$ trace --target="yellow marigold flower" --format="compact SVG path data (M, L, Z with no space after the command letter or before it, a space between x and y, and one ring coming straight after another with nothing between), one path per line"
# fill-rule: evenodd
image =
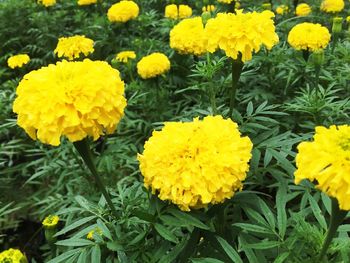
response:
M328 44L330 42L331 36L327 28L320 25L321 24L316 24L305 22L304 23L298 24L292 28L288 35L288 42L294 49L299 50L303 50L316 51L325 48Z
M162 74L165 73L170 70L170 66L171 66L170 62L167 56L162 53L160 53L156 52L142 58L137 64L137 70L139 75L144 79L152 78Z
M222 203L226 199L231 198L237 190L241 190L243 186L242 181L246 178L246 174L249 169L248 163L251 157L252 143L248 137L241 137L237 124L229 119L225 120L220 116L208 116L201 120L196 118L191 122L184 123L180 122L167 122L161 131L154 131L151 138L145 143L143 155L138 155L141 172L144 178L144 183L147 188L151 188L153 193L157 193L161 200L168 200L179 206L181 210L188 211L192 208L200 208L212 204Z
M304 3L300 4L296 7L296 15L299 16L306 16L310 14L312 10L310 6L308 4Z
M8 66L12 69L13 69L17 67L20 68L24 65L30 62L30 57L26 54L19 54L17 55L12 56L7 60Z
M179 5L178 11L179 17L179 19L183 19L191 16L192 14L192 8L190 6L186 5Z
M136 57L136 53L133 51L122 51L124 52L119 52L116 57L116 60L119 62L127 63L129 59L135 59Z
M79 141L90 135L95 140L105 133L109 134L113 133L123 114L126 103L124 96L124 82L120 79L120 75L118 70L112 68L108 63L101 61L93 61L86 59L81 62L71 62L65 61L59 62L55 65L50 65L26 74L17 87L17 97L14 102L13 111L18 114L18 125L22 127L32 139L38 138L41 142L56 146L60 145L60 140L61 136L65 136L72 142Z
M350 16L347 16L346 18L346 22L349 23L350 23Z
M165 15L163 15L167 18L176 19L178 19L178 9L177 5L173 4L172 4L165 6Z
M89 5L97 3L97 0L78 0L78 5Z
M86 238L90 240L94 240L94 234L102 235L102 233L101 229L97 228L96 228L93 230L89 231L86 237Z
M206 5L208 6L203 6L202 8L202 12L214 12L216 8L214 5Z
M38 0L38 4L39 3L45 6L46 7L52 6L56 4L56 0Z
M276 8L276 13L280 15L282 15L286 13L288 13L289 9L289 7L285 5L281 5Z
M203 22L201 17L191 18L185 19L176 25L170 32L170 47L176 50L182 54L188 54L201 55L207 51L206 46L206 38L204 30Z
M43 227L46 228L55 228L57 225L59 221L59 217L56 215L50 215L46 217L42 222Z
M240 52L242 55L242 61L244 62L252 59L252 54L259 51L263 44L267 49L271 49L279 40L278 36L275 31L274 20L273 22L274 13L270 11L266 10L261 13L253 12L243 13L242 10L237 10L237 14L228 13L226 14L221 13L215 18L209 19L206 25L205 30L208 40L208 52L215 52L217 48L224 50L227 56L228 56L236 60Z
M229 4L235 0L218 0L218 2L226 4Z
M69 59L67 60L72 60L76 58L79 58L81 54L88 55L94 51L93 44L94 46L94 42L93 40L80 35L75 35L77 36L67 37L60 37L58 43L54 52L59 57L65 57Z
M344 5L345 5L343 0L323 0L323 3L322 1L320 9L325 12L330 13L334 13L342 11L344 9Z
M350 183L349 179L350 169L350 125L345 125L337 126L333 125L328 128L319 126L315 130L316 132L311 142L303 142L298 145L298 153L296 157L296 161L297 169L295 173L295 183L299 184L303 179L307 179L317 184L317 188L319 189L331 197L336 198L338 201L340 209L345 210L350 210Z
M138 5L135 3L136 2L123 0L111 6L108 10L107 15L110 22L120 22L124 23L128 21L136 18L139 14L139 9Z
M3 251L0 254L0 263L26 263L28 262L26 256L19 250L10 248L10 249Z

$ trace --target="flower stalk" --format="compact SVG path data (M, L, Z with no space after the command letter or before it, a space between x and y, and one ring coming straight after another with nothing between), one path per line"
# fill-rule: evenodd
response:
M332 207L330 224L328 230L327 235L324 241L321 251L319 255L319 261L322 261L325 256L331 242L334 237L339 226L342 223L348 212L349 211L340 210L338 201L334 198L332 198Z
M80 155L93 176L97 185L97 186L102 193L105 199L113 214L117 219L118 215L118 214L108 193L103 182L102 178L97 171L96 167L94 163L93 156L89 146L89 144L86 138L85 139L73 143L74 146Z
M232 61L232 84L230 94L230 103L229 116L232 117L233 109L235 105L235 100L237 89L239 79L241 75L244 63L243 63L241 59L241 55L240 53L236 60L235 58L235 60Z

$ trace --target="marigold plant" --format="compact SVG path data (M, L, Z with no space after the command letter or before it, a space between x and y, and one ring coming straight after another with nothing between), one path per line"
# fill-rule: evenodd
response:
M54 5L56 4L56 0L38 0L38 4L39 3L45 6L45 7L49 7Z
M30 59L29 55L25 54L19 54L17 55L11 56L7 61L8 66L12 69L17 68L17 67L20 68L28 63L29 63Z
M151 188L153 193L157 193L161 200L168 200L179 206L181 210L188 211L193 208L200 208L212 204L220 203L233 196L236 191L241 190L243 186L242 182L245 178L249 167L248 163L251 157L252 143L248 137L241 137L237 124L230 119L225 120L220 116L209 116L200 121L197 117L191 122L186 123L178 122L167 122L161 131L154 131L151 138L145 143L143 154L138 156L141 172L144 177L144 183L147 188Z
M274 16L273 12L266 10L261 13L253 12L243 13L243 10L238 10L236 15L230 13L224 14L220 13L216 18L209 19L206 25L205 30L208 41L208 51L213 52L219 48L225 51L227 56L236 60L240 53L242 56L242 62L247 61L252 59L252 54L259 51L262 46L264 46L268 49L271 49L279 40L278 36L275 31L274 21L272 19Z
M119 71L113 68L105 62L85 59L83 62L69 62L65 61L59 62L55 65L50 65L26 74L18 86L16 91L17 97L14 102L13 111L18 114L18 125L22 127L33 140L37 138L42 142L56 146L60 144L60 139L63 135L73 142L82 140L86 137L91 136L95 140L105 133L109 134L113 133L123 114L126 103L124 96L124 83L120 78Z
M319 24L304 22L293 27L290 31L288 35L288 42L294 49L299 50L303 50L316 51L325 48L328 44L331 38L331 36L327 28Z
M142 58L137 64L137 71L141 78L146 79L153 78L164 73L165 73L170 70L171 63L170 62L167 56L162 53L156 52Z
M78 0L78 5L89 5L97 3L97 0Z
M68 37L63 37L59 38L58 43L54 51L55 55L56 53L58 57L64 57L68 59L69 60L73 60L80 57L82 54L85 56L89 55L90 53L94 52L94 41L82 35L74 35L76 36Z
M178 23L170 32L170 47L176 50L182 54L188 54L201 55L207 51L207 42L203 24L201 17L191 18L185 19Z
M342 11L344 8L345 4L343 0L323 0L321 4L321 5L320 9L325 12L330 13L334 13Z
M110 22L120 22L124 23L128 21L136 18L139 14L139 8L137 4L135 3L136 2L123 0L113 5L108 9L107 16Z
M350 205L349 201L350 197L350 184L349 180L350 168L350 125L343 125L337 126L333 125L328 128L320 126L316 127L313 141L309 142L303 142L298 145L298 153L296 157L296 161L297 169L295 173L295 183L299 184L303 179L307 179L316 184L317 188L324 192L328 195L337 199L341 210L350 210Z
M170 4L165 7L165 12L164 16L167 18L174 19L183 19L191 16L192 14L192 9L190 6L186 5L180 5L178 6L174 4Z
M43 227L48 229L53 228L55 228L57 225L59 221L59 217L56 215L50 215L46 217L45 218L42 222Z
M136 57L136 53L133 51L121 51L123 52L119 52L116 56L116 60L119 62L126 63L131 59L135 59Z
M310 6L307 4L305 3L301 3L303 4L299 4L296 8L296 11L295 12L297 16L306 16L310 14L312 10Z
M26 257L20 250L11 248L9 249L4 251L0 253L0 263L26 263L28 262Z

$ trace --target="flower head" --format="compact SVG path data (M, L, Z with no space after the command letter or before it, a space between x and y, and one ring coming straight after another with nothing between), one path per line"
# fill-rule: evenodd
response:
M97 235L102 235L102 233L101 229L97 227L98 228L92 229L94 230L89 231L86 237L86 238L90 240L94 240L94 235L99 234Z
M137 4L135 2L126 0L123 0L111 6L108 10L107 15L110 22L120 22L124 23L128 21L136 18L139 14L139 8Z
M254 52L258 52L263 45L268 49L271 49L279 40L278 36L275 31L274 21L271 19L275 15L270 11L266 10L261 13L253 12L243 13L242 10L238 10L236 14L228 13L220 14L215 18L209 19L206 25L205 30L208 40L208 52L214 52L218 48L219 48L225 51L226 55L234 59L238 58L241 53L243 62L250 60Z
M24 65L28 63L30 61L30 57L26 54L20 54L12 56L7 60L7 62L8 66L13 69L17 67L20 68Z
M56 4L56 0L38 0L38 3L40 3L46 7L52 6Z
M346 18L346 22L349 23L350 23L350 16L347 16Z
M165 15L163 15L167 18L174 19L181 19L189 17L192 15L192 9L190 6L186 5L180 5L178 6L174 4L170 4L172 5L167 5L165 8Z
M316 51L320 49L324 49L328 44L330 40L331 36L327 28L320 25L321 24L316 24L305 22L293 27L288 35L288 42L294 49L299 50L305 50Z
M184 211L188 211L192 208L200 208L212 204L220 203L233 196L236 191L241 190L243 186L242 182L245 178L249 167L248 163L251 157L252 143L248 137L241 137L237 124L229 119L225 120L220 116L209 116L200 121L197 117L191 122L186 123L178 122L167 122L161 131L154 131L151 138L145 143L143 154L138 156L141 172L144 178L144 183L147 188L151 188L153 193L157 193L161 200L168 200L177 205Z
M55 228L57 225L59 221L59 217L56 215L50 215L46 217L42 222L43 227L48 229L53 228Z
M235 0L218 0L218 2L226 4L229 4Z
M78 0L78 5L89 5L97 3L97 0Z
M17 87L17 97L14 102L13 111L18 114L18 125L22 127L33 140L37 138L44 143L50 144L55 146L59 145L61 136L65 136L72 142L79 141L90 135L95 140L105 133L109 134L113 133L123 114L126 103L124 96L124 83L120 78L119 71L111 67L108 63L101 61L93 61L86 59L81 62L71 62L65 61L59 62L55 65L50 65L26 74Z
M54 52L59 57L65 57L69 59L67 60L72 60L76 58L78 58L83 54L86 56L93 52L94 51L93 44L94 46L94 41L82 35L74 35L76 36L68 37L60 37L58 43Z
M286 5L279 5L276 9L276 13L280 15L282 15L286 13L288 13L289 9L290 8Z
M201 55L207 51L206 46L206 38L203 23L201 17L191 18L185 19L178 23L170 32L170 47L176 50L182 54L188 54Z
M128 59L135 59L136 57L136 55L134 51L122 51L124 52L119 52L116 57L116 60L119 62L126 63L130 60Z
M186 5L179 5L178 12L179 19L183 19L191 16L192 14L192 8L190 6Z
M206 5L208 6L203 6L202 8L202 12L214 12L216 8L215 5Z
M329 196L337 199L341 210L350 210L350 205L349 201L350 195L350 183L349 179L350 169L350 125L345 125L337 126L333 125L328 128L320 126L316 128L316 132L311 142L303 142L298 145L298 153L296 157L296 161L297 169L295 173L295 183L299 184L303 179L307 179L315 183L318 188Z
M310 14L312 10L310 6L307 4L305 3L301 3L303 4L299 4L296 8L296 11L295 12L297 16L306 16Z
M330 13L334 13L342 11L344 8L344 0L323 0L323 3L322 1L320 9L325 12Z
M160 53L156 52L142 58L137 64L137 70L139 75L144 79L152 78L162 74L165 73L170 70L170 66L171 66L170 62L167 56L162 53Z
M10 248L10 249L3 251L0 254L0 263L26 263L28 262L26 256L19 250Z

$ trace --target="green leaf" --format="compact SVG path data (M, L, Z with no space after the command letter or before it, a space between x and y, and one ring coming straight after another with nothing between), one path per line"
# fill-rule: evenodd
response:
M97 224L98 228L102 231L103 236L107 237L108 239L112 241L112 237L110 232L106 225L103 223L101 219L97 219Z
M277 247L281 245L280 242L276 241L274 241L262 240L258 242L260 243L250 244L246 244L246 248L247 247L254 249L261 249L259 250L269 249Z
M190 258L191 262L196 263L226 263L222 261L217 259L211 258L193 258L195 259L191 259Z
M91 254L91 262L96 263L102 262L101 261L101 251L99 245L95 245L92 249Z
M154 226L156 230L161 236L167 240L172 242L177 243L177 239L175 235L169 230L167 228L160 224L156 223Z
M95 243L91 241L86 239L67 239L65 240L58 241L54 244L61 246L73 246L71 247L84 246L92 245Z
M287 217L286 208L287 192L285 184L282 183L279 188L276 195L276 199L277 217L277 223L280 237L283 239L285 235L287 227Z
M285 252L281 254L275 259L276 260L272 263L281 263L285 262L285 260L289 257L290 253L289 252Z
M75 248L77 249L73 249L66 252L48 261L47 263L55 263L64 262L62 261L67 262L64 260L66 260L71 257L77 254L81 251L81 248Z
M90 217L83 218L79 220L78 220L71 224L67 226L60 231L55 234L55 237L59 236L68 232L79 227L92 220L96 218L96 216L88 216Z
M210 230L209 226L206 225L198 219L192 216L188 213L183 212L175 209L170 209L169 212L177 218L188 225L194 226L205 230Z
M216 237L218 241L222 247L225 252L234 263L243 263L243 262L236 250L224 239L218 236Z
M88 262L88 254L87 249L83 249L80 254L78 258L77 263L84 263Z
M308 195L308 199L313 213L316 219L323 229L327 230L327 224L322 212L319 206L314 198L314 197L309 194L306 195Z
M233 225L241 228L249 232L261 233L266 234L273 234L273 231L272 233L271 229L265 227L252 224L246 223L235 223Z

